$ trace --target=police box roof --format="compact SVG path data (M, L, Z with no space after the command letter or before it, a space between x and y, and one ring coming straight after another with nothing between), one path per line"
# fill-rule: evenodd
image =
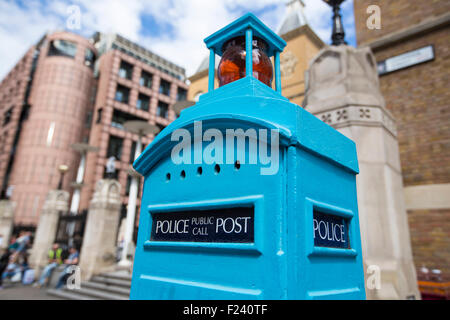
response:
M238 36L244 36L246 31L248 28L252 29L254 37L258 37L265 41L268 45L268 55L269 57L274 55L276 51L281 52L286 45L286 42L269 28L255 16L251 13L248 13L204 39L204 41L208 49L214 49L214 51L217 55L222 56L223 52L222 50L223 46L226 41Z

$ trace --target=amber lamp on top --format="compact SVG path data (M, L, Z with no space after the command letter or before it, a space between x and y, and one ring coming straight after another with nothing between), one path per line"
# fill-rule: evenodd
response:
M223 51L223 55L218 67L218 72L219 86L222 86L234 81L238 80L246 76L246 45L244 36L240 36L231 39L225 43L222 49ZM252 41L252 65L253 77L254 77L270 87L272 86L273 70L271 61L267 54L268 47L266 42L260 38L254 37Z
M218 66L217 73L220 87L226 87L226 85L236 82L245 83L238 81L247 78L253 78L258 80L272 88L272 79L274 79L275 91L281 94L280 61L280 54L287 43L252 14L248 13L240 18L206 38L204 41L210 52L208 83L208 93L213 94L214 90L215 68L215 55L221 56L221 60ZM273 67L271 59L273 56ZM239 87L239 85L234 85L234 87ZM224 92L222 89L218 92Z

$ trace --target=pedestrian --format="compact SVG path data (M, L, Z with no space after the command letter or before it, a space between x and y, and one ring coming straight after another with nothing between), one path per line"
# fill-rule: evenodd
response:
M16 240L19 244L18 248L17 249L18 252L21 253L25 252L31 240L31 232L28 231L22 232L20 237Z
M72 268L71 267L78 264L79 256L78 250L74 247L70 247L69 251L70 253L69 257L64 261L65 266L64 270L60 273L58 280L58 282L55 288L58 289L62 289L60 288L64 285L72 270Z
M51 249L49 250L48 255L48 263L44 268L42 272L41 276L38 282L37 281L34 286L41 287L47 282L51 275L54 269L62 263L62 248L59 247L58 243L54 243Z
M8 249L10 248L6 248L4 253L0 256L0 290L3 289L3 274L7 267L9 263L10 255L11 257L11 251Z
M14 251L12 255L12 259L14 263L18 261L25 256L27 250L31 240L31 232L27 231L23 231L21 232L20 232L19 236L16 240L10 247L14 247Z
M10 243L8 248L9 248L11 254L16 251L19 246L19 243L15 240L17 240L17 238L14 234L11 238Z

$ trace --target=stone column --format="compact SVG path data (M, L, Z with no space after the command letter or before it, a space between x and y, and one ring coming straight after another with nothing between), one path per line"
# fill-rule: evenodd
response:
M98 180L93 197L90 204L81 252L80 263L81 276L83 280L90 279L92 276L100 273L114 270L116 265L116 238L120 214L121 201L120 196L120 185L118 181L110 179Z
M30 258L31 265L37 269L43 268L48 263L48 252L54 242L56 235L59 218L59 213L68 211L69 192L62 190L50 190L48 194L41 213L40 216Z
M305 98L303 105L307 110L351 139L356 142L360 172L357 178L358 204L360 220L364 267L366 274L366 294L368 299L420 299L417 283L415 268L413 263L409 229L405 205L397 136L395 122L391 114L385 107L385 101L380 92L375 59L369 48L355 48L344 45L323 48L310 63L307 73L307 84ZM381 285L379 289L375 288L377 271L381 271Z
M15 203L9 200L0 200L0 237L3 239L0 245L0 249L4 249L8 247L9 241L12 233L13 227L14 213Z

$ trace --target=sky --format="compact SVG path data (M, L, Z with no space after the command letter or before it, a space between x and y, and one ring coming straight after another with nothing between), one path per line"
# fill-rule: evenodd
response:
M206 37L248 12L252 12L275 32L283 20L286 10L286 0L72 0L0 0L0 80L10 71L31 45L35 44L45 33L57 30L68 30L89 38L95 31L117 33L141 45L159 55L186 69L187 76L193 75L203 59L208 53L203 41ZM303 0L305 4L305 15L308 23L320 38L326 43L330 43L332 9L321 0ZM346 0L341 6L347 43L356 46L353 10L353 0ZM73 19L76 8L79 8L79 20Z

